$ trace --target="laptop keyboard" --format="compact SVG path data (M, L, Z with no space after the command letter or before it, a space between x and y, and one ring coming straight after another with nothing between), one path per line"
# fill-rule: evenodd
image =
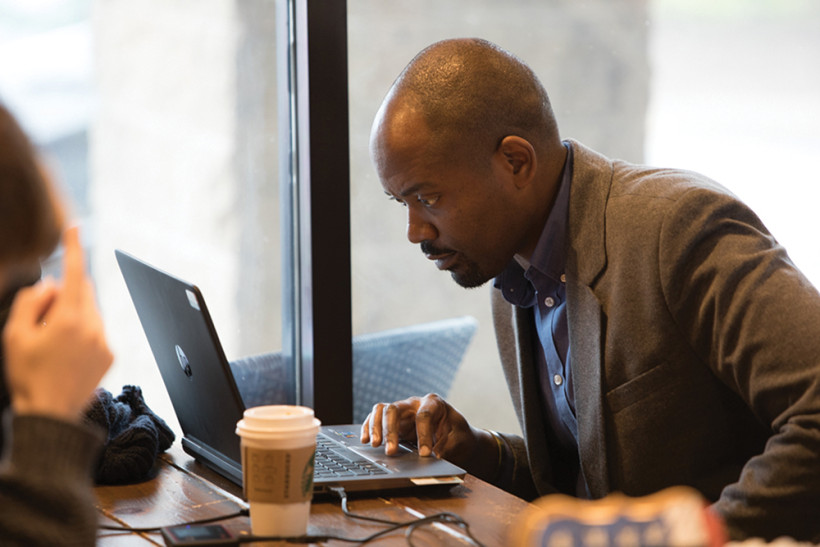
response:
M319 434L317 441L314 473L314 477L323 478L363 476L387 474L387 471L353 451L331 441L324 439Z

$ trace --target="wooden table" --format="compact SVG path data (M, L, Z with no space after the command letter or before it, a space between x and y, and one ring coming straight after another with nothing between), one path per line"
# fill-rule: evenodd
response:
M172 525L198 519L232 514L247 506L241 497L241 489L195 461L181 450L177 443L169 452L160 457L154 479L135 485L97 487L98 507L101 513L100 523L136 528ZM459 515L469 524L471 533L485 546L505 546L509 526L528 503L468 474L462 485L439 489L350 496L349 503L350 512L396 521L405 521L445 511ZM339 501L329 498L316 498L312 504L308 533L315 535L325 534L355 538L363 538L383 529L384 525L352 519L342 513ZM422 527L413 534L414 546L472 545L460 528L453 525L436 524ZM159 533L116 532L101 530L98 543L102 547L165 545ZM236 535L249 533L250 525L248 517L236 517L220 522ZM407 545L403 529L375 540L367 545ZM337 546L354 544L330 539L320 545Z

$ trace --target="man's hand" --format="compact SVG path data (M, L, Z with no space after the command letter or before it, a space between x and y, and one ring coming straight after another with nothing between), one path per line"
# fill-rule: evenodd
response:
M413 397L393 403L377 403L364 421L361 431L361 442L377 446L384 444L387 456L397 454L399 441L416 441L421 456L435 456L446 459L464 468L473 474L485 479L494 475L498 458L497 446L491 434L484 430L472 428L462 414L436 394L429 394L423 397Z
M107 345L102 322L95 304L93 289L85 273L83 255L77 228L70 228L64 235L64 273L61 285L48 280L20 290L13 303L3 335L3 346L6 358L6 371L13 409L17 414L42 414L68 420L78 420L91 394L110 365L113 357Z

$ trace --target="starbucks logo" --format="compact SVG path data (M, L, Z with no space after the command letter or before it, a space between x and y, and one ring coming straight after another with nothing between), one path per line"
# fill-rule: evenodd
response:
M308 498L312 495L315 461L315 453L314 451L305 466L302 477L302 495Z

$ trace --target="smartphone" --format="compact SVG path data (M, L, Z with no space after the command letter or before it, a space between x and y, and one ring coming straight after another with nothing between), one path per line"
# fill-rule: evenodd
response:
M203 524L199 525L182 525L162 528L161 533L167 547L183 547L188 546L197 547L220 546L238 546L239 542L235 536L220 524Z

